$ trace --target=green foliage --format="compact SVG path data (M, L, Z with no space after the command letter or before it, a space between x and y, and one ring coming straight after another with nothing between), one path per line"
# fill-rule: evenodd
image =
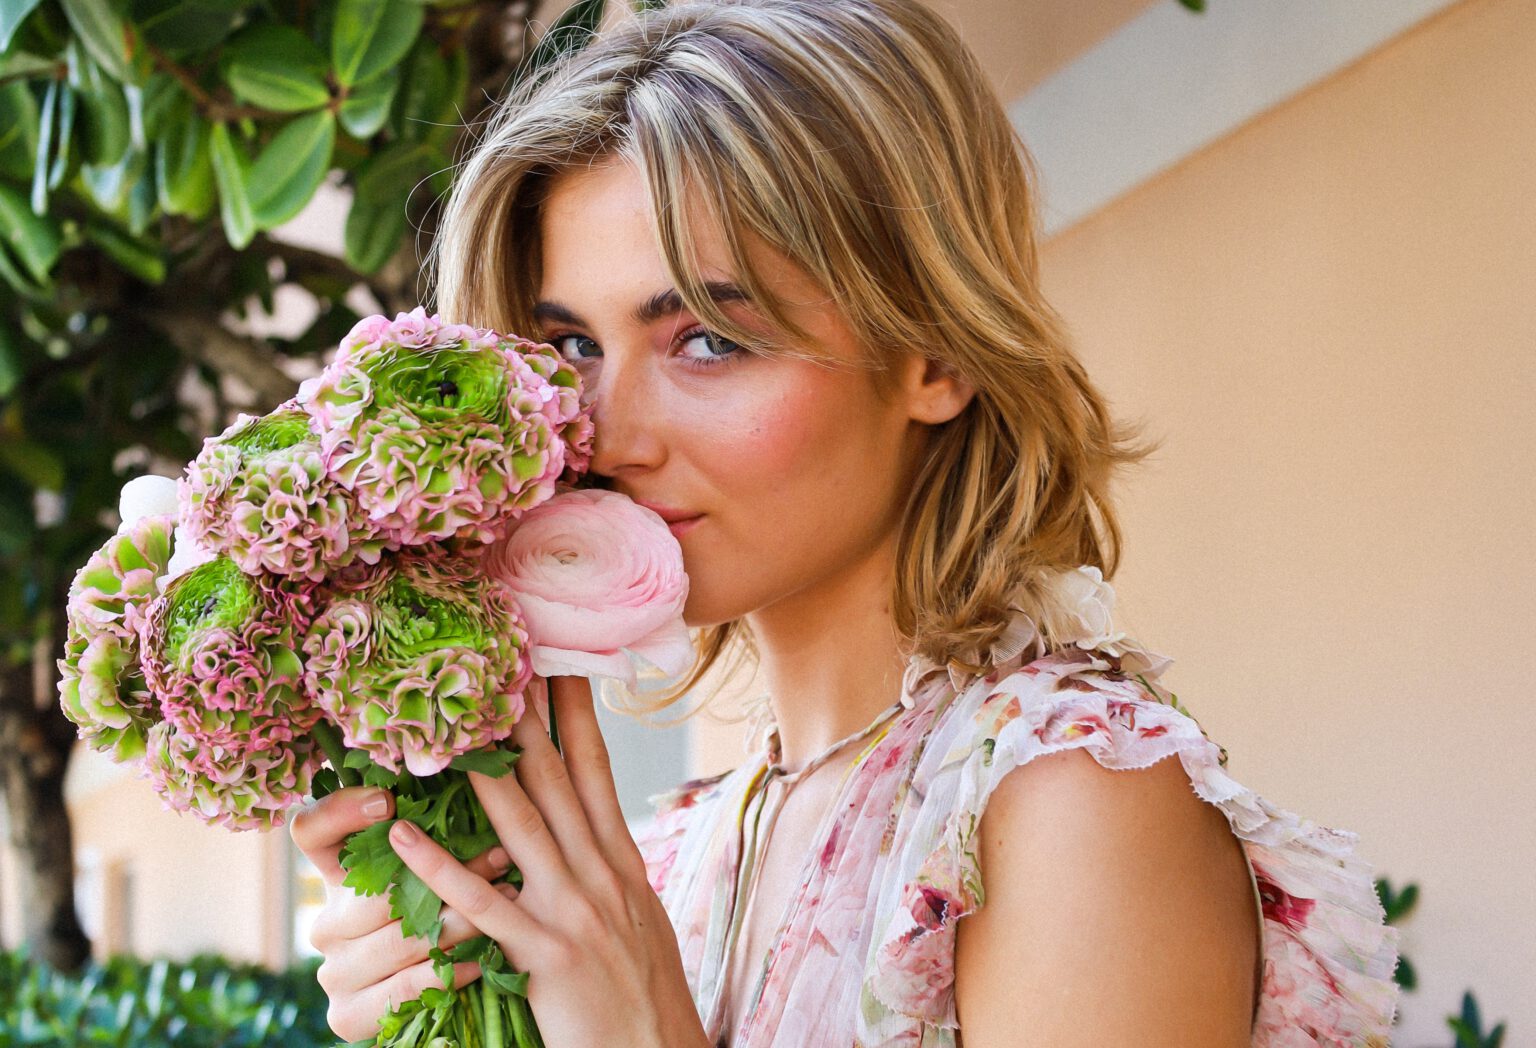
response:
M1502 1048L1506 1025L1502 1022L1491 1031L1484 1034L1479 1006L1472 992L1466 991L1463 996L1461 1014L1447 1017L1447 1024L1457 1038L1451 1048ZM1385 878L1375 880L1375 889L1384 909L1385 923L1396 926L1399 921L1410 914L1417 904L1419 893L1417 884L1411 883L1396 891ZM1406 957L1400 953L1394 979L1404 992L1416 990L1418 980L1416 970Z
M289 1048L328 1048L336 1043L326 1024L326 1000L315 980L316 963L308 962L281 974L207 955L184 962L141 961L121 956L68 976L34 962L21 952L0 953L0 999L7 1003L0 1011L0 1044L49 1048L79 1048L86 1045L180 1048L255 1048L280 1045Z

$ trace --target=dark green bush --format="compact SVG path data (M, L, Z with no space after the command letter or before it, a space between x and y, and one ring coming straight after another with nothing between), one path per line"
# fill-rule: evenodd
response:
M329 1048L337 1043L326 1024L326 999L315 980L316 962L309 962L280 973L207 955L180 962L116 957L103 964L93 963L78 975L64 975L30 959L22 952L0 952L0 1046L74 1048L97 1045L130 1048Z

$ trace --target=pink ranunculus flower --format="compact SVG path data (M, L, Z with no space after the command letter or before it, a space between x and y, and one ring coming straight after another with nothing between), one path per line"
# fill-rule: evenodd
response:
M601 490L580 490L560 494L522 515L511 532L486 554L486 569L517 592L532 637L532 668L541 675L603 676L623 680L632 688L638 683L637 657L672 677L684 671L693 657L693 647L681 614L689 591L680 546L660 516L620 494Z

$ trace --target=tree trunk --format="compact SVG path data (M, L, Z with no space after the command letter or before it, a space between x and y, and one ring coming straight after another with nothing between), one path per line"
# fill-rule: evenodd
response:
M17 853L24 940L32 956L61 970L72 971L82 966L90 957L90 944L78 920L74 896L74 862L71 830L64 799L64 779L76 732L59 708L54 693L49 651L38 651L40 665L7 663L0 671L0 788L5 795L11 842Z

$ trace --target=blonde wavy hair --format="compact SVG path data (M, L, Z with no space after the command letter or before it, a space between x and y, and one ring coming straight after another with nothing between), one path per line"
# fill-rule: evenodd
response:
M1156 449L1135 442L1139 430L1118 424L1072 351L1062 321L1040 294L1033 164L974 56L947 22L917 0L685 0L608 29L541 79L516 88L488 121L461 165L430 260L439 311L452 320L523 333L536 331L531 311L540 285L539 210L554 177L609 159L632 161L648 179L657 241L683 301L709 328L753 348L825 360L754 270L747 247L758 242L801 266L834 299L863 346L882 390L894 359L910 352L942 363L978 391L961 415L934 429L901 522L893 615L913 653L971 674L1017 607L1041 622L1049 572L1087 564L1114 576L1122 539L1108 490L1114 472ZM695 222L723 233L738 282L781 335L769 346L720 311L698 275ZM740 620L698 630L696 665L648 711L663 709L694 688L727 652L754 653L744 622Z

